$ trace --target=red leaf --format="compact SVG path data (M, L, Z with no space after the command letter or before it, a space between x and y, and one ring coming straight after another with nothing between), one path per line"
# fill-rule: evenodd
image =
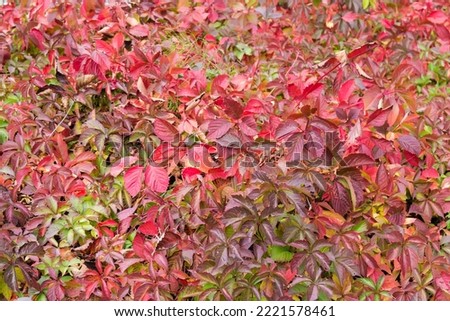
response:
M344 164L346 164L346 166L355 166L372 165L374 164L374 160L372 158L365 154L360 153L357 153L349 155L348 156L344 158Z
M153 155L153 160L156 164L160 164L166 162L166 161L171 159L175 156L175 152L177 152L177 156L180 160L186 153L185 149L181 148L174 148L174 147L167 143L162 143L164 144L161 144L154 150Z
M450 294L450 273L446 272L441 272L440 275L436 276L435 279L436 285L444 291Z
M97 40L96 42L96 46L98 50L100 50L104 53L110 56L114 56L116 52L116 51L110 44L105 41L101 40Z
M371 51L377 46L375 42L370 42L372 43L368 43L350 52L347 56L348 60L355 59L355 58L364 54L370 51Z
M178 136L178 130L171 124L165 120L161 119L156 119L153 125L154 125L154 130L156 135L163 141L171 143L175 141L177 136Z
M186 167L188 168L184 168L182 172L182 176L183 178L188 180L192 177L203 173L199 170L199 169L191 167Z
M336 212L342 215L346 214L351 208L351 203L349 194L345 188L341 183L337 182L336 181L333 185L331 192L331 201L332 205Z
M443 24L447 21L448 17L447 16L444 12L438 10L432 12L428 15L427 20L434 24Z
M152 191L160 193L167 191L167 190L169 183L169 177L166 169L162 167L155 167L150 165L146 167L145 174L145 179L144 181L146 186L148 186Z
M32 29L31 29L29 34L30 38L35 45L42 51L45 49L44 42L45 44L45 40L44 36L40 30L34 28Z
M259 100L257 99L250 99L247 103L246 108L245 106L244 114L259 114L265 112L264 104Z
M253 117L254 116L244 116L241 120L240 126L239 127L242 132L243 133L248 136L252 137L258 134L256 121L255 120Z
M286 121L280 124L277 128L275 132L275 138L278 140L285 138L286 136L295 132L299 129L299 124L293 120L286 120Z
M382 97L382 94L380 89L377 85L365 91L364 95L362 99L364 104L364 106L367 110L371 110L379 108L378 107L379 102Z
M125 186L125 188L129 194L133 197L134 197L138 194L141 189L142 179L143 167L141 166L134 166L127 170L124 176Z
M63 162L61 163L66 163L68 159L68 150L66 142L65 142L63 137L62 134L59 133L55 135L55 139L57 144L57 149L55 150L55 154L61 158L59 159Z
M352 23L354 21L358 18L358 14L357 14L354 12L347 12L342 16L342 20L343 20L348 23Z
M243 112L243 108L240 103L230 98L226 97L225 97L223 101L223 106L222 106L228 115L232 118L237 120L241 117Z
M303 93L299 98L300 100L304 99L311 93L317 90L322 88L323 86L323 84L321 83L315 83L311 85L310 85L304 89Z
M226 93L226 89L229 85L230 81L229 76L225 75L220 75L216 77L215 77L211 85L211 94L217 96L224 96Z
M117 33L113 38L111 42L111 43L113 47L116 51L117 52L121 49L124 43L124 35L121 33Z
M387 108L389 109L378 109L369 116L367 120L367 125L376 126L374 127L379 127L383 126L386 122L388 117L389 111L390 113L391 108Z
M343 83L340 90L338 95L339 97L339 101L342 102L348 103L348 101L351 95L354 91L356 87L355 82L353 79L350 79Z
M134 36L139 37L145 37L147 36L149 32L149 28L148 25L136 25L132 27L129 32Z
M64 289L60 283L59 281L52 281L48 282L45 282L45 288L47 288L47 298L51 301L59 301L63 299L64 297Z
M379 190L385 193L390 193L392 186L391 178L384 164L381 164L378 169L377 171L376 178L376 183L378 184Z
M111 227L115 227L119 224L117 222L111 219L108 219L104 221L98 224L98 225L104 227L102 226Z
M93 61L98 64L103 71L106 70L110 69L111 65L111 63L108 57L104 53L97 50L96 50L92 53L92 57L91 55Z
M215 119L210 122L208 128L208 133L207 138L210 140L219 138L225 135L229 130L232 126L232 125L228 120L222 119Z
M153 236L157 235L159 230L158 231L158 226L153 222L152 221L148 221L140 226L138 229L138 231L146 235Z
M416 155L405 150L404 152L403 150L403 154L405 158L408 162L409 163L413 166L418 166L419 164L419 159Z
M301 96L302 94L302 88L301 88L295 84L289 84L287 87L288 92L290 97L294 98L295 99Z
M422 171L421 177L426 179L429 178L439 178L439 172L435 169L433 168L429 168Z
M435 28L436 33L441 40L448 42L450 41L450 32L447 27L446 27L442 25L436 25Z
M126 156L115 162L110 169L110 170L109 174L114 177L117 177L124 169L124 167L126 167L135 163L138 159L137 157L133 156Z
M95 154L89 151L85 151L77 155L74 159L67 162L66 167L71 167L79 163L84 162L88 162L96 160L96 158L97 158Z
M104 78L104 73L103 73L105 69L103 68L97 63L90 58L86 58L85 61L83 68L83 72L86 74L91 74L95 75L100 78Z
M142 234L138 233L137 233L133 241L133 250L136 254L138 256L142 258L145 258L145 238Z
M420 142L414 137L410 135L405 135L398 138L398 141L401 147L405 150L412 154L416 155L420 154L421 150Z
M137 207L131 207L133 208L128 208L123 210L117 214L118 217L120 221L121 221L131 216L135 212L136 208Z

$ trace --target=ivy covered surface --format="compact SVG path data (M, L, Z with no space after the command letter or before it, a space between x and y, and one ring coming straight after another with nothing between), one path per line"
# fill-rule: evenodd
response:
M448 1L316 0L312 1L202 0L121 1L33 0L0 6L0 300L14 300L25 295L36 300L450 300L450 100L450 25Z

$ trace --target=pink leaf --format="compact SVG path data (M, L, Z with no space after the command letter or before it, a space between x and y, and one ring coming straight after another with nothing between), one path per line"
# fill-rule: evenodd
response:
M151 221L149 221L139 226L138 231L146 235L153 236L157 235L159 230L158 231L158 226L153 222Z
M398 138L398 141L401 147L408 152L412 154L417 155L421 152L421 148L420 143L416 138L410 135L405 135Z
M50 301L59 301L63 299L64 297L64 289L60 283L59 281L53 281L46 284L47 292L47 296Z
M149 31L149 27L146 25L134 25L130 30L130 34L131 34L136 37L145 37L148 35Z
M226 97L223 101L223 106L222 106L228 115L232 118L236 120L240 118L241 117L243 112L243 108L240 103L231 98Z
M116 51L117 52L121 49L124 43L124 35L121 33L117 33L113 38L111 42L111 43L113 47Z
M374 127L379 127L383 126L386 122L388 117L389 111L390 113L391 108L387 108L389 109L378 109L369 116L367 120L367 125L376 126Z
M116 51L115 50L110 44L105 41L101 40L97 40L96 42L96 46L98 50L100 50L104 53L110 56L111 56L115 55Z
M448 42L450 41L450 32L447 27L446 27L443 25L436 25L435 28L436 33L441 40Z
M160 193L166 192L169 184L169 177L167 172L165 168L159 167L154 167L150 165L146 167L145 174L145 179L144 181L146 186L148 186L152 191Z
M99 65L102 70L106 70L110 69L111 65L111 63L107 55L104 53L97 50L93 52L91 57L94 62Z
M188 168L184 168L182 172L182 177L189 180L192 177L203 173L199 170L199 169L191 167L186 167Z
M331 194L331 201L332 205L336 212L342 215L346 214L351 208L351 202L349 194L345 188L341 183L337 182L335 182L332 187Z
M136 254L138 256L142 258L145 258L145 239L143 235L139 233L137 233L133 241L133 250Z
M377 171L376 178L376 183L378 184L379 190L383 192L388 193L391 191L392 183L390 176L384 164L381 164L378 169Z
M255 120L253 117L254 116L246 116L241 119L242 121L239 126L241 131L246 135L252 137L258 134L256 121Z
M356 87L355 83L356 82L352 79L345 81L344 83L339 91L339 101L342 102L348 103L348 101L351 95L354 91Z
M440 275L436 276L435 279L436 285L440 288L446 292L450 294L450 273L446 272L441 272Z
M133 208L128 208L123 210L117 214L118 217L120 221L124 220L134 214L136 207L131 207Z
M29 33L30 38L35 45L42 51L45 49L44 42L45 44L45 40L44 36L40 30L34 28L30 30L30 35Z
M323 85L322 83L315 83L313 84L308 86L304 89L303 93L299 99L301 100L306 98L309 94L314 92L314 91L322 89Z
M225 75L220 75L216 77L215 77L211 85L211 94L218 96L222 96L226 94L226 90L229 85L230 81L229 76Z
M248 76L244 75L236 75L231 81L232 85L234 86L236 91L243 91L249 83L249 79Z
M346 12L342 17L343 20L348 23L352 23L354 21L358 18L358 15L354 12Z
M344 158L344 164L346 164L346 166L355 166L372 165L374 164L374 160L370 157L365 154L359 153L354 153L356 154L351 154Z
M444 24L447 20L448 18L446 14L441 11L437 10L432 12L428 15L427 20L434 24Z
M247 103L247 104L244 110L244 114L256 114L265 112L265 109L263 104L260 100L256 99L250 99Z
M232 126L232 124L228 121L224 119L215 119L210 122L208 128L208 133L207 138L211 140L212 139L217 139L221 137L227 133Z
M165 120L161 119L156 119L153 125L154 125L154 129L155 133L161 140L166 142L170 142L170 143L175 141L178 134L178 132L176 128L171 124Z
M280 124L277 128L275 132L275 138L278 140L285 138L286 136L298 131L299 127L299 124L293 120L286 120L286 121Z
M124 168L135 163L138 159L137 157L133 156L126 156L115 162L110 169L110 172L109 172L111 176L116 177L124 170Z
M429 178L439 178L439 172L435 169L433 168L429 168L422 171L421 177L426 179Z
M143 167L141 166L135 166L126 171L126 172L124 176L125 186L125 188L129 194L133 197L137 195L139 192L141 188L142 180Z
M362 99L364 104L364 106L367 110L376 109L377 109L379 102L382 97L382 94L380 89L378 86L374 86L367 90L366 90Z
M372 43L368 43L350 52L347 56L347 57L349 60L353 59L366 53L373 50L377 45L375 42L370 42Z

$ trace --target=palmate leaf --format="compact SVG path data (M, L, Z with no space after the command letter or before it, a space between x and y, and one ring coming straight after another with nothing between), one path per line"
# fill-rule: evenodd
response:
M16 266L13 264L7 267L3 275L5 283L15 292L18 292L19 288L18 287L18 277L16 269Z
M153 191L158 193L162 193L166 191L169 185L169 177L166 169L162 167L157 167L148 165L145 170L144 182L146 186L147 186Z
M10 300L12 296L13 293L11 289L7 284L5 281L4 276L3 274L0 274L0 295L2 295L6 300Z
M338 182L335 182L332 187L331 192L331 201L332 205L336 212L342 215L346 214L351 208L351 203L350 196L348 192L342 184Z
M126 191L133 197L135 197L139 192L141 188L142 182L143 167L141 166L134 166L125 172L124 178Z
M227 120L223 119L214 119L216 120L212 120L209 124L208 131L207 139L212 140L217 139L223 136L229 131L232 126L232 123Z
M163 119L156 119L153 125L156 134L162 141L166 142L171 143L177 140L178 134L178 130L171 124L167 121Z
M294 255L294 253L290 251L288 246L283 246L273 245L268 248L268 253L271 258L276 262L287 262L291 261Z
M419 155L421 151L421 149L420 142L413 136L409 135L405 135L398 138L398 141L401 147L405 150L415 155Z
M18 254L22 256L33 255L39 256L44 255L44 250L42 246L41 246L37 243L32 242L24 245L19 249Z

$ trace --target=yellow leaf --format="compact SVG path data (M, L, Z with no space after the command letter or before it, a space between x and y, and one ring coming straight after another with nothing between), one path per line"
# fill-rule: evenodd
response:
M0 294L7 300L11 300L12 295L12 291L9 287L4 281L3 274L0 274Z
M191 5L190 0L179 0L178 2L177 9L178 11L183 8L187 8L191 7Z
M345 223L345 218L341 215L333 211L325 210L319 215L327 218L334 223L341 225L344 223Z
M370 4L370 0L362 0L362 5L363 9L367 9L368 8Z

